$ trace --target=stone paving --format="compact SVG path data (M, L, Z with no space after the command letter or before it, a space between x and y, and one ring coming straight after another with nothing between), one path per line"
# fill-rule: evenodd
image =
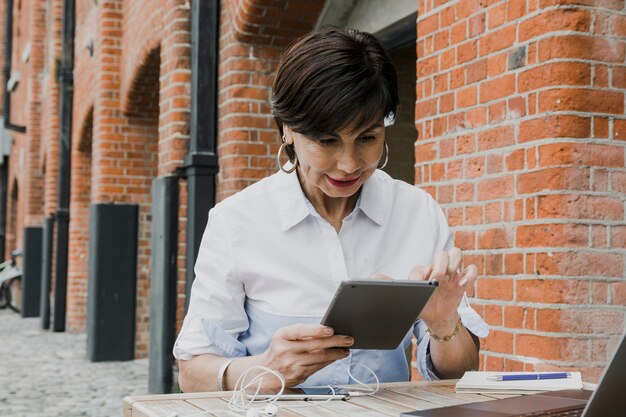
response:
M103 417L122 417L122 399L128 395L146 394L148 390L148 359L120 362L106 362L92 363L86 357L86 334L57 333L41 330L39 318L22 318L17 314L6 309L0 311L0 417L72 417L76 416Z

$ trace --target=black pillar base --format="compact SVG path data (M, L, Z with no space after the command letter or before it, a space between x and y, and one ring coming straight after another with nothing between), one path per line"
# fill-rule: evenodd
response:
M90 208L89 270L88 293L87 346L87 355L90 361L111 361L130 360L134 358L135 326L136 284L138 216L138 206L133 204L92 204Z
M22 281L22 298L21 317L38 317L40 313L41 281L42 249L42 243L43 229L40 227L26 227L24 230L24 263Z

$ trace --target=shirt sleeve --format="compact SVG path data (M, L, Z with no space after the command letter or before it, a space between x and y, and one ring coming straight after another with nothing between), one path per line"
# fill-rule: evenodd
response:
M248 319L244 309L245 295L243 284L236 276L232 243L226 224L219 212L214 209L209 214L208 222L201 243L195 267L195 279L192 286L189 307L180 332L174 345L173 352L176 359L188 360L195 356L203 354L213 354L230 357L247 356L246 346L238 341L238 337L248 329Z
M440 378L435 374L430 352L430 338L425 324L419 319L414 328L414 333L417 339L417 346L416 359L420 373L428 380L436 380ZM480 338L488 337L489 327L480 316L470 305L466 294L465 293L457 309L458 313L465 328L474 335ZM435 244L435 253L441 251L447 251L454 246L454 240L453 235L448 225L442 210L434 200L431 200L435 219L435 226L437 230L437 240Z

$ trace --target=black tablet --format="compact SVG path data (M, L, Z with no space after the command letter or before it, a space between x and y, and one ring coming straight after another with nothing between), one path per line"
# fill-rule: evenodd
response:
M355 339L352 349L393 349L397 348L416 320L437 286L436 281L391 280L371 279L345 280L340 285L321 323L334 329L335 334L350 335Z

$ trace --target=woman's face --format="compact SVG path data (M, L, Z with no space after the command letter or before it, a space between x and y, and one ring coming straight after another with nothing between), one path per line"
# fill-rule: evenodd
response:
M368 178L374 173L381 158L385 139L385 131L383 119L359 129L348 128L317 138L312 138L293 131L285 126L285 138L288 143L293 143L298 160L298 169L305 193L322 193L326 196L334 198L343 198L353 196Z

